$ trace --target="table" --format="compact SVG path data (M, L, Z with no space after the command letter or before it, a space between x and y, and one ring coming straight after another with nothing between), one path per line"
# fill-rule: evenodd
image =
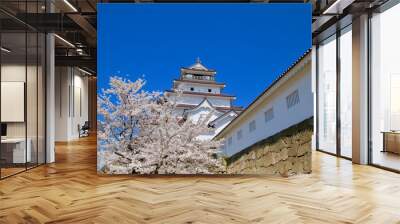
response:
M5 139L1 139L1 153L2 159L5 159L6 163L11 163L18 164L22 163L31 162L31 146L32 142L30 138L24 139L26 138L7 138ZM28 143L25 152L25 146L26 142Z
M400 131L386 131L382 132L383 136L383 152L389 152L393 153L400 154Z

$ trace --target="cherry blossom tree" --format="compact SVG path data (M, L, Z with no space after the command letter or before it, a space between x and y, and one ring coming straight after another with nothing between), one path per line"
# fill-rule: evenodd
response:
M149 92L141 90L145 84L145 80L139 79L134 82L117 77L111 77L108 89L102 90L98 97L98 103L99 125L98 138L99 158L104 161L103 172L114 174L208 174L225 172L222 160L219 156L219 149L222 141L210 140L203 140L197 137L209 132L208 121L210 117L204 117L196 122L175 116L176 104L174 99L165 97L161 92Z

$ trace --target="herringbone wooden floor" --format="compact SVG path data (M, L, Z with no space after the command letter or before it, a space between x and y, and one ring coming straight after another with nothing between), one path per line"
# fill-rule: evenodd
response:
M153 223L312 223L400 223L400 175L368 166L353 165L348 161L317 152L313 156L313 174L286 178L266 176L258 177L245 176L237 177L120 177L96 176L96 145L95 138L86 138L85 140L57 145L57 160L55 164L40 167L10 178L0 181L0 223Z

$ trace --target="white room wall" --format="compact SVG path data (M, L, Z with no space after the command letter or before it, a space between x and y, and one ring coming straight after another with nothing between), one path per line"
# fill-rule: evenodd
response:
M1 78L2 86L2 94L1 98L5 100L1 102L1 116L2 114L1 120L8 123L8 129L13 129L13 126L18 125L17 123L24 123L24 119L25 105L24 106L25 91L24 90L26 69L25 65L8 64L2 66L1 72L2 76ZM17 136L22 138L25 134L25 130L19 133L23 136ZM11 102L17 100L18 98L18 102ZM13 122L8 122L12 120ZM15 121L20 121L16 123ZM20 88L16 87L19 86Z
M56 128L55 139L57 141L67 141L79 138L78 125L83 125L85 121L88 121L88 77L84 76L80 71L75 68L67 67L56 67L56 76L55 107L55 124ZM79 106L81 106L81 112L80 114ZM81 101L79 104L79 97Z
M69 105L68 100L69 102L69 89L68 91L70 80L70 76L68 75L69 71L69 67L56 67L55 74L55 132L55 140L58 141L68 140L68 134L69 130L68 129Z
M74 76L74 82L75 90L74 94L75 94L74 98L75 100L74 111L71 122L72 132L73 139L79 137L79 134L77 126L79 125L83 125L85 121L88 121L88 78L84 77L79 74ZM79 110L78 93L79 95L78 90L82 91L81 92L80 94L81 96L80 98L81 102L80 101L81 109L81 113Z
M242 118L242 120L232 127L229 127L229 131L224 136L226 144L225 143L224 151L230 156L261 140L273 135L287 128L313 116L313 96L311 86L311 63L308 63L294 76L276 89L274 91L271 95L261 102L248 114ZM299 104L287 109L286 97L297 89L298 91L300 100ZM273 108L274 118L266 123L264 113L271 108ZM256 129L250 133L249 128L249 122L255 121L256 125ZM242 132L242 137L238 141L237 134L240 129Z
M55 88L56 90L55 83L55 39L54 34L48 33L46 36L46 72L45 83L46 93L45 91L46 97L45 96L46 106L45 110L46 114L46 126L44 127L46 131L46 163L50 163L55 162ZM50 12L54 10L54 5L47 1L46 6Z
M8 99L10 101L4 100L2 102L2 121L7 124L7 138L25 138L25 134L28 139L28 147L31 151L27 154L32 156L31 161L36 162L37 158L39 163L44 163L44 157L45 144L44 139L44 94L44 76L40 67L29 65L29 63L26 67L25 63L12 62L1 65L2 83L3 88L7 83L12 89L2 88L2 98ZM25 95L25 85L26 87L26 98ZM16 95L21 95L17 98L15 98ZM18 88L17 84L22 85Z
M28 71L32 69L32 67L25 67L25 64L7 64L1 66L1 81L4 82L22 82L26 83L25 77L26 75L26 69L28 69ZM7 137L25 137L25 122L7 122ZM27 93L28 97L34 95ZM7 108L0 108L3 110L7 110Z

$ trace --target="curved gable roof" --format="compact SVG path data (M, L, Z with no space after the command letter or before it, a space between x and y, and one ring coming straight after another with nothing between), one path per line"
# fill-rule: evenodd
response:
M202 108L208 108L213 111L213 112L219 114L223 112L218 111L217 108L215 108L207 98L203 98L205 99L195 107L191 109L185 111L187 112L184 113L192 113Z
M268 94L272 91L273 91L276 86L280 83L284 82L286 79L284 78L290 77L291 71L305 59L309 54L310 56L311 49L309 49L305 52L291 65L281 74L253 101L235 118L223 129L213 138L215 139L219 138L224 132L237 123L239 119L240 119L247 114L247 112L252 110L253 108L254 110L255 105L263 96ZM309 60L303 62L305 63L312 59L310 58Z
M237 112L233 110L230 110L226 112L222 115L213 120L214 121L209 122L209 125L212 125L222 119L233 113L233 114L237 115L235 117L239 116L238 115L238 113Z

